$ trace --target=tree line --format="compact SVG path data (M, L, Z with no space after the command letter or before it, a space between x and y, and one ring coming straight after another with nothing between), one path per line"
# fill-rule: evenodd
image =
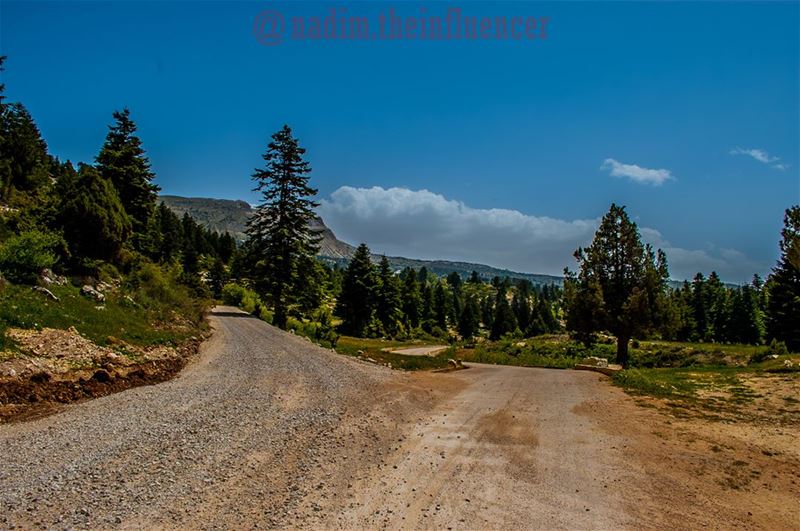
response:
M48 152L47 145L29 112L21 102L6 103L0 86L0 202L4 207L4 214L0 223L0 270L11 281L33 283L42 269L55 267L64 273L94 277L107 264L128 272L143 260L164 265L176 264L181 267L180 279L200 295L208 295L208 282L201 282L200 271L215 273L220 277L217 284L224 282L224 269L236 252L236 243L232 236L207 230L186 214L181 219L163 203L158 202L159 187L153 183L155 176L128 108L114 112L104 142L92 164L63 162ZM5 60L3 56L0 60L0 70Z
M780 244L781 255L765 284L757 275L748 286L726 287L713 271L707 279L699 273L691 283L686 282L678 289L668 288L669 275L666 254L642 243L637 226L630 219L624 207L613 205L603 218L590 246L574 253L580 268L577 273L565 268L565 307L566 327L573 336L589 346L594 342L599 332L609 332L617 338L617 361L626 367L628 363L628 346L632 338L658 337L683 341L710 341L761 344L765 339L783 342L791 351L800 351L800 207L794 206L786 210Z
M537 290L528 280L521 280L513 285L509 279L496 277L486 285L474 271L466 281L455 271L444 278L431 274L424 266L417 271L412 268L394 271L385 255L376 266L366 245L361 243L345 270L334 313L342 319L341 330L346 334L365 337L405 337L421 333L447 338L451 329L463 339L473 339L483 327L492 339L498 339L508 334L533 335L558 331L560 327L554 306L560 295L558 288L546 286Z
M226 284L232 281L257 291L260 303L271 309L273 324L286 329L290 318L330 321L330 308L341 321L340 330L351 335L378 337L410 337L423 334L466 339L483 334L494 340L507 336L531 336L565 330L589 346L602 331L617 337L617 360L626 366L630 339L653 337L686 341L745 342L783 341L790 350L800 351L800 206L787 209L780 244L780 259L765 282L756 276L748 286L726 287L715 273L699 275L675 289L670 288L666 254L642 243L637 227L622 206L613 205L603 218L590 246L575 251L579 271L565 270L564 290L554 286L533 286L530 282L496 278L486 284L475 271L466 280L454 273L442 279L423 268L394 271L384 256L376 265L367 246L362 243L345 269L327 266L316 258L321 236L308 226L315 216L317 190L309 182L311 168L298 141L288 126L273 134L262 157L265 164L251 174L261 200L247 226L245 242L239 247L231 236L206 230L187 215L179 219L166 205L158 203L155 176L128 108L114 113L106 138L92 164L62 162L48 153L47 146L28 110L20 103L6 103L0 86L0 271L13 282L32 282L44 267L82 275L96 274L107 264L128 273L146 261L179 270L178 280L199 295L220 297Z

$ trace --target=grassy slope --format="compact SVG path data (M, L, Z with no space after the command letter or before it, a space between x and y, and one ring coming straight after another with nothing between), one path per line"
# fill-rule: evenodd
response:
M96 303L80 295L78 288L71 286L55 286L50 289L60 300L54 301L26 286L7 285L0 293L0 349L13 347L5 336L5 330L10 327L41 329L45 327L64 329L74 326L83 336L100 345L108 344L110 336L136 345L175 344L192 335L196 331L194 326L162 326L158 323L168 322L170 315L146 309L137 304L132 303L119 294L109 296L102 310L96 309Z

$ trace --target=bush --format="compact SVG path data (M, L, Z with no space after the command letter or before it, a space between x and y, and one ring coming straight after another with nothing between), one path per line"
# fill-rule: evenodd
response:
M206 301L195 298L188 287L180 283L181 272L178 266L166 269L148 261L142 261L132 269L125 282L125 289L129 291L136 302L144 307L160 313L165 316L172 311L176 311L194 321L199 321L202 317Z
M10 281L20 283L34 283L42 269L53 267L57 260L56 249L63 246L63 241L58 235L36 231L27 231L8 239L0 248L0 270Z
M754 354L750 357L749 364L760 363L770 358L784 356L789 354L788 350L784 342L773 339L770 343L767 348Z
M258 295L254 291L236 283L229 283L222 287L222 300L226 305L235 306L249 313L254 313L258 307L258 316L263 318L263 306Z

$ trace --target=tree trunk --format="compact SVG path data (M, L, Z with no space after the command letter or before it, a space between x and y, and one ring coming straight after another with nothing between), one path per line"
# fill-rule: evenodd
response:
M630 338L623 336L619 336L617 339L617 352L616 363L620 364L624 368L628 368L628 347Z

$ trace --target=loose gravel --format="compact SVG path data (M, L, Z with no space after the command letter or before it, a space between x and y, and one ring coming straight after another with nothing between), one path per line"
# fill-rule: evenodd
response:
M0 528L87 528L171 526L182 525L208 528L251 525L257 520L276 527L290 518L296 526L304 516L293 513L311 476L318 473L320 460L356 439L335 434L342 421L356 419L368 405L369 390L392 376L389 370L345 359L301 338L286 334L233 308L219 307L211 314L215 335L202 349L199 360L170 382L135 389L68 407L59 414L27 423L0 426Z

